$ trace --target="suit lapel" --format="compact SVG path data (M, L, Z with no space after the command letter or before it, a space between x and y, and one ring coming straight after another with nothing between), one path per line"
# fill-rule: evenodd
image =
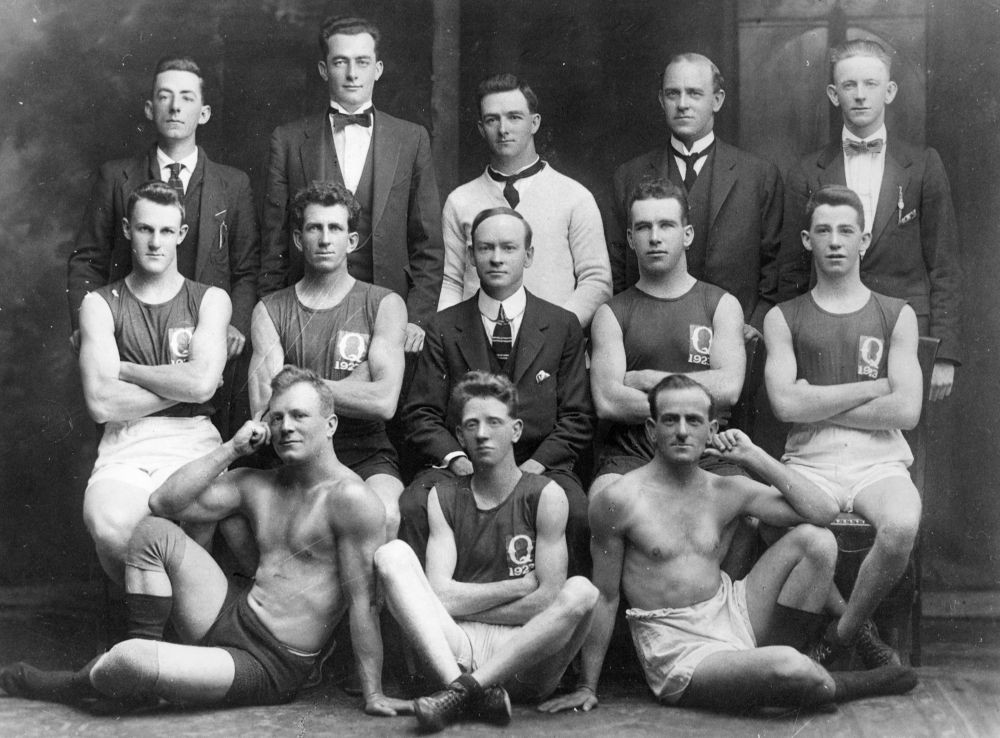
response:
M528 292L526 307L517 338L511 380L516 386L544 346L547 323L543 318L537 299Z
M391 188L395 178L400 152L399 136L393 135L391 122L387 120L386 115L375 111L373 136L371 144L374 148L373 153L373 193L371 229L374 235L386 206Z
M723 142L716 138L714 160L712 174L708 226L710 230L737 179L735 150Z
M225 220L227 213L225 183L215 166L206 156L204 150L199 147L199 157L203 157L204 169L200 207L198 238L196 257L196 281L203 281L207 260L213 248L226 249L228 236Z
M300 163L306 184L316 181L333 181L338 182L342 179L338 167L336 172L324 172L325 159L323 149L324 125L328 125L327 115L322 115L308 122L303 131L303 140L300 146ZM336 159L335 152L332 159Z
M908 178L906 170L912 162L906 152L888 142L886 146L885 162L879 197L872 229L872 237L867 253L871 251L877 244L895 214L898 217L904 214L898 212L898 203L902 196L905 208L905 198L901 194L907 191Z
M460 316L456 319L455 326L458 335L456 343L469 369L490 370L490 361L488 351L490 350L478 309L478 293L465 302Z
M834 184L846 186L846 176L843 151L840 143L836 142L829 145L821 152L817 161L817 165L820 171L818 176L819 186Z

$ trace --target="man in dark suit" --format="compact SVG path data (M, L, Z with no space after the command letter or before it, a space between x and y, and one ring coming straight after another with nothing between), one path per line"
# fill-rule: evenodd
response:
M189 57L165 57L157 65L150 98L145 102L145 115L157 128L157 144L146 153L131 159L111 161L101 167L68 266L67 286L74 346L78 347L80 305L85 294L128 275L132 269L131 245L121 228L130 194L147 180L162 180L175 188L185 209L187 235L178 250L178 270L185 278L224 289L231 297L233 309L227 337L228 359L223 386L215 399L216 414L213 420L226 437L230 415L237 426L250 416L246 394L246 362L231 361L242 354L250 326L250 317L257 298L257 278L260 262L258 225L252 203L249 177L239 170L212 162L196 143L197 126L208 122L212 110L204 101L204 83L199 66ZM233 390L242 390L243 401L230 410Z
M319 73L328 86L330 106L326 111L277 128L271 138L263 216L262 296L295 283L303 276L301 254L291 247L290 200L295 193L315 181L332 181L346 186L363 205L359 226L360 245L349 257L348 270L354 279L392 289L405 298L408 314L406 352L418 353L423 343L424 325L435 312L442 283L443 253L441 238L441 211L432 163L429 135L423 127L374 110L371 100L373 89L384 68L378 54L379 31L372 23L360 18L330 18L321 26Z
M905 299L917 312L919 335L937 337L941 342L932 374L930 400L947 398L953 386L955 366L961 362L960 323L961 273L957 258L958 232L947 176L936 150L917 147L885 134L885 108L894 98L898 89L891 77L891 57L878 43L867 40L853 40L831 51L831 84L826 88L829 99L843 112L844 128L840 139L804 158L789 174L779 293L786 300L810 288L811 255L802 248L799 232L805 227L803 216L808 198L822 186L832 184L847 185L860 196L865 210L865 231L872 235L861 262L861 278L868 288L889 296Z
M667 179L686 189L695 236L688 253L688 268L691 276L722 288L736 297L743 309L745 323L760 329L765 314L775 301L783 199L783 188L777 168L772 164L720 141L713 132L714 116L721 108L725 98L722 76L715 64L702 55L688 53L672 57L665 66L659 98L671 136L670 143L623 164L615 173L612 211L605 220L615 294L636 283L639 276L635 253L628 248L625 234L628 222L627 199L637 184L647 179Z
M591 442L593 419L582 332L575 314L529 294L523 287L523 273L532 261L531 230L523 216L506 206L481 211L472 224L469 260L475 264L481 285L475 296L437 314L429 325L426 340L403 411L408 440L430 467L419 473L400 499L401 522L400 538L412 546L423 564L428 533L427 494L438 481L472 473L472 465L456 436L455 408L450 407L450 393L456 383L471 369L506 375L516 385L523 430L515 445L515 458L522 471L545 475L563 487L569 502L568 540L571 575L589 570L589 542L586 498L573 466Z

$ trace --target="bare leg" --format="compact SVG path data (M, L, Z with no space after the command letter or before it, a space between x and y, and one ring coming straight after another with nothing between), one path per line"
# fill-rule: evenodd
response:
M887 478L859 492L855 501L855 511L867 519L877 529L873 547L861 564L854 588L837 628L837 636L843 643L851 642L863 624L872 614L889 589L899 580L906 568L917 534L921 513L921 502L919 494L908 477Z
M365 480L371 487L382 502L386 512L386 541L395 540L399 531L400 517L399 500L404 488L402 482L395 477L387 474L375 474Z
M85 493L83 511L85 524L95 543L97 554L103 569L112 580L120 585L124 583L124 564L129 540L136 525L149 514L148 501L150 493L147 489L116 480L108 479L89 485Z
M565 583L553 603L514 632L490 658L471 674L482 687L504 683L515 696L523 693L531 698L542 699L555 689L561 676L580 647L589 629L598 594L596 588L584 577L573 577Z
M456 659L467 637L441 604L429 583L412 548L400 541L391 541L375 552L375 563L389 609L399 624L409 641L429 665L442 684L449 684L461 675Z

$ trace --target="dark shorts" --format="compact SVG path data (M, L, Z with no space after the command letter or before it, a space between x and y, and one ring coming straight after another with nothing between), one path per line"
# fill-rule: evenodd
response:
M624 475L648 463L649 459L631 455L607 455L601 457L595 477L605 474L615 474ZM710 456L704 456L700 459L699 466L706 471L722 476L745 476L746 472L739 466L718 458Z
M365 480L377 474L385 474L401 480L398 455L383 427L380 431L365 435L348 435L342 436L334 435L334 446L338 459Z
M231 655L235 664L234 680L225 698L226 703L234 705L263 705L284 703L293 699L312 671L318 655L309 656L296 654L271 635L248 605L247 592L231 584L223 607L210 629L197 645L221 648Z

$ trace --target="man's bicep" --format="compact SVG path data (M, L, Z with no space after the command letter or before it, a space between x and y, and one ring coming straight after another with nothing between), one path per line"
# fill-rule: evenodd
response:
M427 505L429 529L429 535L426 550L426 572L428 579L432 586L452 579L457 561L457 551L453 531L446 521L440 505L436 488L430 491Z
M713 317L713 334L710 355L711 367L724 370L742 378L745 372L746 355L743 338L743 329L744 321L742 309L734 296L726 294L719 303Z
M207 371L221 373L226 358L227 331L231 318L232 306L228 295L220 288L210 288L203 297L199 308L198 319L191 341L190 362L205 365Z
M80 312L81 343L79 360L85 393L94 389L94 384L106 379L117 379L120 356L114 333L114 323L110 308L100 296L92 293L84 298Z
M797 364L794 353L791 333L785 320L779 308L775 307L771 309L765 318L764 325L764 337L767 353L765 365L765 379L769 393L773 397L776 389L782 386L793 383L797 375Z
M616 599L619 593L625 550L625 538L617 514L620 506L611 504L606 488L590 498L589 505L589 519L591 531L591 554L593 563L592 580L605 599Z
M380 303L374 328L374 334L368 349L367 360L372 378L378 381L385 379L401 385L405 360L403 350L407 320L406 305L396 293L389 293Z
M550 481L543 490L540 497L536 515L536 571L541 587L549 584L560 586L566 579L568 564L568 556L565 533L568 516L568 503L565 493L557 483Z

